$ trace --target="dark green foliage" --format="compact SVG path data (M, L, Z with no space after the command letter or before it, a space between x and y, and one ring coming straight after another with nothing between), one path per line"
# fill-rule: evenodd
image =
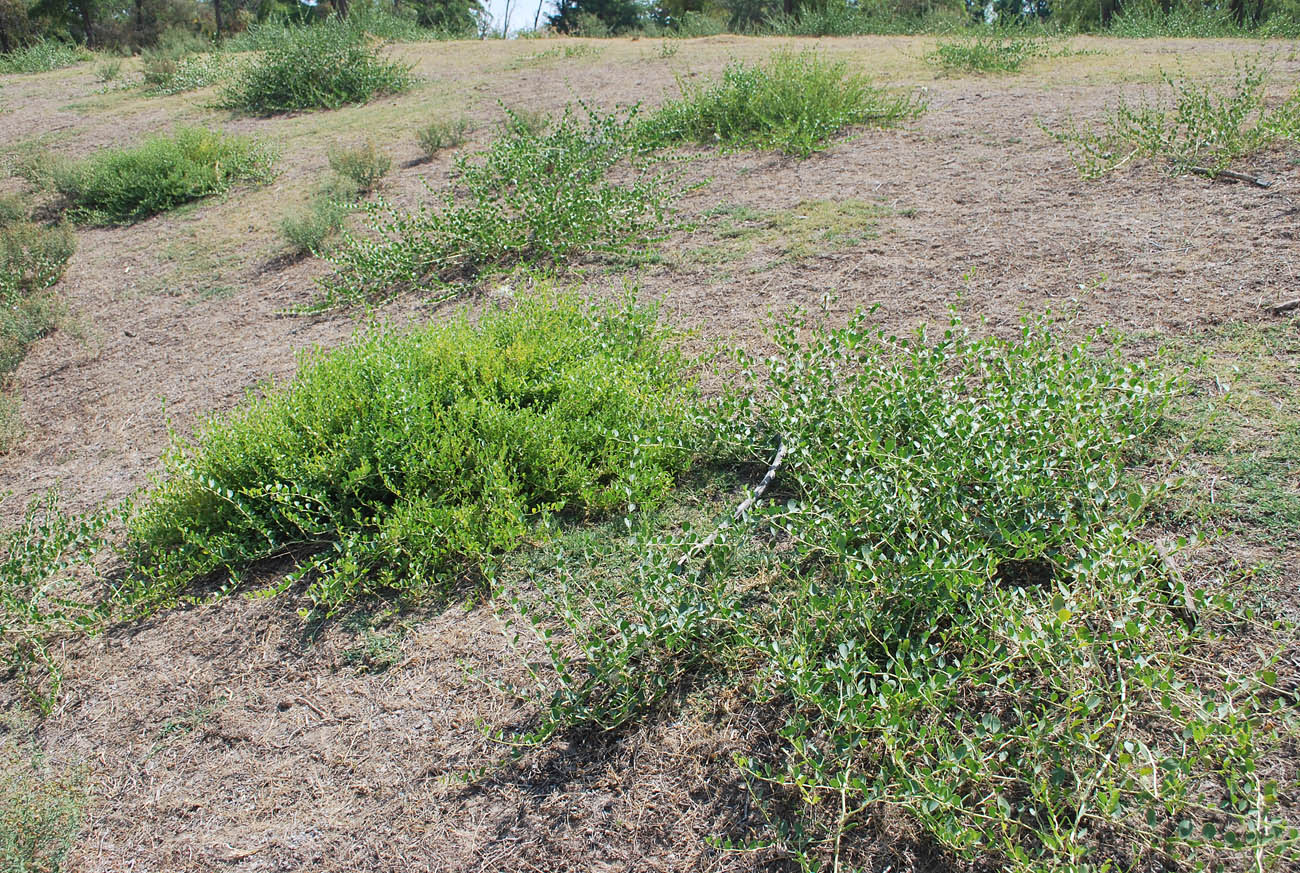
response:
M781 441L788 449L772 499L709 546L699 531L650 547L642 564L611 585L620 567L533 578L538 593L516 599L553 654L554 673L536 675L553 688L536 731L515 739L540 741L567 727L610 729L641 717L704 672L784 717L764 757L739 761L749 783L797 812L774 836L805 869L833 869L844 831L875 828L901 814L957 861L1013 871L1108 869L1118 855L1140 870L1174 857L1192 864L1221 858L1282 863L1300 836L1285 820L1272 764L1296 732L1294 693L1275 695L1278 657L1293 627L1273 625L1213 591L1190 590L1143 537L1144 516L1162 488L1144 489L1125 474L1125 463L1153 434L1176 387L1170 379L1091 346L1059 340L1043 323L1029 323L1015 340L975 339L956 320L940 335L898 340L861 319L832 332L796 320L780 327L771 360L746 362L744 379L720 405L717 438L723 455L765 464ZM1221 670L1213 652L1242 652L1242 631L1272 642ZM783 545L753 566L751 525Z
M164 475L144 498L130 526L144 599L162 598L217 570L238 578L252 563L272 555L297 555L313 601L329 611L364 593L392 589L412 597L448 592L459 579L518 545L534 522L554 513L582 516L660 500L689 461L688 410L693 391L667 335L650 309L589 307L570 297L545 295L484 316L476 328L463 318L405 333L372 331L347 347L307 358L295 380L204 426L192 443L178 442L167 455Z
M642 21L642 6L634 0L556 0L556 11L547 17L552 28L561 33L576 33L580 35L593 37L617 35L637 28Z
M285 39L268 48L262 56L239 72L222 93L221 104L227 108L251 115L269 115L286 112L320 109L335 109L350 104L363 104L378 96L400 92L409 88L413 81L408 67L383 59L369 41L365 32L342 23L330 23L287 30Z
M229 188L239 181L269 181L274 156L251 138L227 135L204 128L177 128L172 135L153 136L134 149L107 149L82 162L62 167L54 173L54 185L67 200L69 216L80 222L98 224L131 223Z
M685 140L737 148L769 148L803 156L825 148L833 137L849 126L866 123L886 128L916 117L924 111L924 104L908 94L893 95L872 86L861 74L849 73L845 62L832 62L813 52L792 53L779 50L764 67L753 67L737 62L728 66L719 82L692 87L682 83L682 99L669 102L642 124L641 137L653 147Z
M682 187L675 176L637 153L634 114L601 116L589 111L583 117L567 112L543 133L529 130L514 113L502 134L485 152L455 160L455 187L437 196L438 205L404 213L380 201L368 207L374 234L349 238L330 259L338 268L337 274L324 280L325 305L347 304L385 297L409 288L472 277L484 271L529 263L560 263L584 252L625 252L665 234L665 221ZM615 182L611 176L616 167L626 169Z

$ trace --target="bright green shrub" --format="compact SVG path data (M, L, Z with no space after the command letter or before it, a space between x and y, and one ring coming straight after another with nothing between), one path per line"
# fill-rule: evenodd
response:
M131 525L144 598L163 597L214 571L237 579L255 562L271 556L296 555L314 603L330 611L367 592L391 589L412 596L444 593L502 551L514 549L535 521L556 512L579 517L659 501L690 462L688 404L694 392L670 340L651 309L586 306L572 297L545 295L521 301L513 310L488 312L475 327L465 317L403 333L373 330L345 348L306 357L296 378L203 427L192 442L175 443L165 459L165 473L143 499Z
M272 46L258 59L240 70L222 93L220 101L224 107L247 114L262 115L317 109L335 109L345 105L366 103L378 96L400 92L409 88L413 81L408 67L382 59L364 32L340 23L329 22L309 27L288 30L286 39Z
M268 181L274 156L252 138L225 135L205 128L177 128L172 135L153 136L136 148L104 150L79 163L64 166L54 173L54 185L68 201L68 213L74 220L96 224L130 223L227 189L239 181Z
M641 135L646 144L658 147L683 140L736 148L775 149L804 157L827 146L831 138L850 126L864 123L886 128L921 115L925 106L910 95L894 95L873 86L862 75L849 73L844 62L830 62L814 52L791 53L779 50L764 68L737 62L728 66L719 82L692 88L682 83L683 98L667 103L642 124Z

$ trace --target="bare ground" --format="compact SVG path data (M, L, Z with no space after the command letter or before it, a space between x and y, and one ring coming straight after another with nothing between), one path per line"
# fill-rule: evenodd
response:
M342 662L352 638L337 626L312 636L289 605L235 598L164 614L69 647L64 698L39 728L39 743L57 763L87 763L96 799L68 870L780 870L772 853L720 851L706 837L748 834L762 823L730 761L758 733L727 700L686 699L672 714L634 733L576 738L569 749L531 754L472 783L459 778L507 755L480 727L513 724L528 714L466 673L466 664L493 678L521 679L492 607L474 604L412 617L400 664L380 674L361 673ZM680 255L709 237L709 226L669 241L667 262L635 271L643 296L660 299L669 319L711 338L760 343L767 312L817 305L832 292L831 317L878 304L874 318L893 329L945 320L949 305L1000 330L1047 306L1078 313L1080 326L1108 323L1148 344L1228 322L1266 320L1260 305L1299 295L1300 154L1282 149L1246 164L1275 183L1267 190L1132 167L1101 182L1080 181L1065 151L1038 127L1097 116L1120 94L1149 94L1161 68L1207 75L1230 74L1234 58L1261 51L1252 43L1075 40L1088 54L1052 59L1014 78L936 79L922 61L927 39L820 40L822 48L898 86L925 88L931 105L920 122L898 131L865 131L806 161L764 154L699 155L689 172L712 180L686 203L691 215L721 204L786 211L805 201L857 199L887 207L873 240L785 263L760 250L721 264L700 264ZM274 222L324 171L326 145L372 135L401 164L416 157L411 131L434 115L468 111L485 143L504 103L555 110L578 95L604 104L659 101L673 92L673 74L713 74L731 57L756 57L790 42L729 37L686 42L668 59L651 40L601 42L597 58L533 61L540 43L477 43L398 47L430 82L412 94L361 108L272 120L229 119L202 106L211 95L147 98L134 91L99 94L89 67L6 80L0 140L7 147L49 133L53 149L75 155L185 122L217 123L280 143L284 173L270 189L245 190L130 227L86 230L60 292L81 326L38 343L15 376L28 436L0 464L0 488L14 493L0 510L11 521L28 498L58 484L73 510L124 497L148 481L168 440L168 422L183 435L208 413L228 410L265 380L289 375L299 350L342 342L359 324L355 316L301 317L283 313L311 299L320 262L278 264ZM451 159L396 170L386 192L401 203L445 182ZM888 845L863 846L863 856L899 869L942 869L943 862L893 833ZM1300 82L1295 51L1269 45L1279 94ZM397 322L442 313L408 298L381 313ZM578 281L606 294L625 278L592 264ZM1275 553L1294 580L1298 550L1283 543Z

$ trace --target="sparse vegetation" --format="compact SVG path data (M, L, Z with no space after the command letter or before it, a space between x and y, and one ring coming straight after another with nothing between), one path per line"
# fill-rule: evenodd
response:
M254 62L240 69L221 95L221 104L226 108L252 115L265 115L317 109L336 109L344 105L365 103L378 96L405 91L413 82L408 68L383 58L369 41L365 32L342 23L288 30L286 39L271 46Z
M927 61L948 75L977 72L996 73L1018 73L1027 61L1045 55L1045 47L1041 41L1036 39L993 32L969 35L952 39L942 39L938 41L935 51L926 57Z
M182 127L168 135L154 136L133 149L108 149L80 162L57 167L52 174L52 183L67 202L68 216L77 221L94 224L132 223L191 201L226 190L239 181L264 182L271 178L274 157L268 149L248 137L227 135L205 128Z
M122 60L114 58L99 63L96 67L95 72L96 80L103 83L110 83L116 81L120 76L122 68Z
M1105 119L1100 130L1085 129L1073 124L1060 131L1048 132L1069 147L1079 172L1088 179L1107 174L1137 158L1161 160L1172 173L1197 172L1214 177L1227 169L1233 161L1259 151L1280 140L1300 143L1300 88L1271 110L1265 106L1265 92L1269 76L1264 66L1248 62L1238 68L1235 80L1227 91L1220 92L1210 86L1165 75L1168 96L1166 100L1132 106L1122 98Z
M814 52L792 53L783 51L775 53L766 66L751 66L736 62L728 66L719 82L695 88L681 83L682 98L668 103L643 123L641 134L647 145L662 146L683 140L728 147L774 149L804 157L828 146L832 138L854 124L888 127L919 116L925 105L911 94L891 94L870 84L863 75L848 72L846 63L829 61Z
M461 146L466 142L470 127L469 119L461 117L456 119L436 120L417 130L416 138L425 160L431 160L441 151Z
M58 873L80 827L88 799L88 794L81 773L56 771L30 741L30 730L15 730L8 725L0 738L0 870L4 873Z
M683 187L674 174L636 153L635 114L602 116L590 111L583 116L568 112L544 133L532 133L521 123L510 123L503 134L481 155L459 157L455 165L456 187L437 196L438 204L411 212L399 211L381 200L367 207L376 236L345 237L343 246L329 258L339 270L323 282L323 307L383 298L406 289L473 277L486 270L505 269L520 264L554 263L591 252L625 253L663 235L674 200ZM610 172L618 165L632 170L614 182Z
M92 54L84 48L55 40L45 40L0 56L0 74L47 72L79 63L93 58Z
M0 225L0 385L21 361L29 345L55 328L61 309L56 300L44 292L60 279L75 248L75 238L66 227L47 227L20 220Z
M334 182L323 185L314 193L305 210L284 218L279 225L280 232L294 254L300 256L310 254L319 256L325 252L328 245L342 231L349 213L356 208L359 192L352 181L341 177Z
M890 211L880 206L858 200L810 200L800 202L791 210L761 210L740 206L721 206L709 211L703 218L701 236L712 236L712 241L693 249L689 255L692 260L705 263L723 263L743 257L756 250L772 254L776 261L794 260L853 246L876 236L876 225Z
M373 191L380 181L391 170L392 162L390 157L378 149L372 139L368 139L364 145L348 148L331 149L328 157L330 168L342 177L353 182L361 193L367 194Z
M745 378L720 406L718 441L739 459L765 461L783 443L782 493L711 543L698 530L653 546L638 570L607 586L604 570L539 578L536 593L516 600L551 652L553 670L534 674L553 689L536 730L513 739L538 743L568 727L610 729L643 718L669 696L715 672L752 703L780 710L771 753L739 762L760 803L795 809L797 821L776 827L774 837L806 869L834 868L844 834L901 811L957 860L980 863L996 858L1010 870L1104 869L1116 849L1139 865L1146 858L1273 860L1287 858L1300 835L1281 815L1281 788L1265 774L1296 730L1294 714L1272 693L1279 647L1219 669L1208 652L1234 649L1242 624L1280 642L1290 627L1212 590L1189 590L1143 536L1143 523L1165 484L1142 485L1125 475L1125 461L1151 439L1176 385L1161 374L1056 338L1043 323L1029 323L1016 340L975 339L956 320L940 335L897 339L859 320L833 332L791 320L776 333L777 356L747 365ZM749 530L787 545L754 558Z
M234 67L228 55L212 52L199 53L187 53L177 56L166 53L146 53L143 57L143 80L150 94L168 95L201 89L213 85L233 73Z

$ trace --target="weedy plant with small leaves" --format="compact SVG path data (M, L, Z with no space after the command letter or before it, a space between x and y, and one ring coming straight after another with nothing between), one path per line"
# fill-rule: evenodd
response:
M93 58L94 54L82 47L54 40L44 40L35 44L0 55L0 74L46 72L73 65Z
M321 281L323 307L352 304L384 298L408 289L470 279L485 271L525 265L560 264L587 253L623 253L647 246L671 230L673 205L684 188L674 164L641 154L635 138L637 111L605 115L586 109L567 112L541 132L530 129L512 112L503 132L485 152L456 158L452 189L433 194L434 203L410 212L397 209L381 199L367 206L371 233L344 236L343 244L329 258L338 271Z
M1097 129L1084 129L1073 123L1058 131L1043 129L1069 147L1076 167L1085 178L1095 178L1113 171L1135 159L1146 158L1164 163L1170 173L1197 173L1213 177L1228 169L1232 162L1262 150L1279 141L1300 142L1300 87L1271 109L1266 102L1269 71L1256 62L1239 65L1234 82L1225 90L1165 75L1167 99L1131 105L1122 98Z
M541 688L539 724L513 741L538 744L567 729L611 729L641 719L705 676L720 677L753 704L776 708L780 729L738 765L776 825L770 837L806 869L839 869L847 837L902 813L956 860L1016 871L1099 871L1156 866L1281 868L1300 848L1300 836L1273 771L1297 737L1297 699L1278 685L1279 660L1295 627L1213 590L1189 587L1143 530L1144 519L1165 484L1140 485L1124 469L1161 422L1177 381L1091 341L1067 342L1038 320L1013 339L977 338L955 319L937 335L888 336L862 317L835 331L791 319L773 335L778 352L763 362L742 357L742 379L713 412L717 456L766 464L780 444L787 450L770 499L713 538L700 531L649 541L642 565L616 586L605 586L604 573L577 574L562 568L513 598L554 668L532 671ZM759 568L735 572L753 531L778 544ZM1274 642L1246 655L1238 642L1243 626Z
M641 124L640 135L646 146L657 148L685 141L735 148L773 149L805 157L828 146L832 138L851 126L862 124L886 128L919 117L926 105L912 94L895 94L870 84L864 75L849 72L846 63L829 61L818 53L778 51L764 67L735 62L727 67L720 81L695 87L678 80L683 97L665 104Z
M926 61L948 75L968 73L1010 73L1019 72L1028 60L1046 55L1046 47L1043 41L1029 37L996 33L977 32L963 37L939 40L934 51L926 56Z
M431 160L443 150L459 147L467 141L470 125L468 118L461 118L433 121L416 131L416 139L425 160Z
M373 140L367 140L363 145L347 148L332 149L329 153L328 158L330 168L342 177L355 183L359 192L367 194L373 191L383 177L387 175L392 166L392 158L378 149Z

